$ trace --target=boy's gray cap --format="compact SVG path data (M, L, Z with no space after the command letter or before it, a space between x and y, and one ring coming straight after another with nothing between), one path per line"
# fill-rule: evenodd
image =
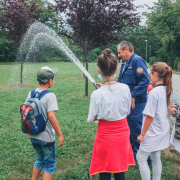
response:
M56 68L49 68L48 66L44 66L46 67L43 67L38 71L37 76L37 80L39 83L43 83L44 84L48 82L49 80L53 78L58 71L60 69Z

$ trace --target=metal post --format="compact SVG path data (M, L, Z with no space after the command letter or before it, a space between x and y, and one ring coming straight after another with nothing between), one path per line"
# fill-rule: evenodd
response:
M149 46L150 48L150 50L149 61L151 57L151 46Z
M146 42L146 64L147 62L147 41L149 40L145 40Z
M22 78L23 70L23 62L21 62L21 68L20 81L21 85L23 81L22 80L23 76Z

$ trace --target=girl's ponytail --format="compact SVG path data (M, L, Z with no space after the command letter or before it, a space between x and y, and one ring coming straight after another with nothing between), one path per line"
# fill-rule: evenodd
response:
M170 97L172 93L172 71L171 67L167 66L165 67L166 69L166 75L164 81L165 84L167 89L166 88L167 102L167 106L170 106L171 104Z
M167 104L168 108L171 104L171 102L170 97L172 93L172 71L171 67L166 64L166 63L161 62L157 62L153 64L151 69L152 73L153 71L158 73L159 78L162 79L163 79L164 83L166 86L166 90Z

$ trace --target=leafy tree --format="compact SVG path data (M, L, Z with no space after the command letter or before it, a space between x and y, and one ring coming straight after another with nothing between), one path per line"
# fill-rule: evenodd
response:
M2 48L3 54L5 57L6 61L8 61L9 51L11 48L11 51L17 49L21 42L22 37L27 30L28 28L31 24L32 23L37 20L42 22L51 27L57 30L57 25L58 19L57 15L53 10L48 8L49 2L45 0L32 0L28 1L22 0L3 0L5 1L0 1L0 30L1 36L9 42L9 48L5 47L6 48Z
M0 61L8 61L8 57L6 60L5 57L7 57L6 54L9 50L9 45L8 47L9 41L8 40L4 38L0 38L0 47L1 51L0 55L1 53L0 57Z
M4 30L5 30L4 37L9 40L9 42L14 44L14 46L18 46L21 40L22 36L26 31L29 26L35 19L35 18L37 11L43 12L41 11L43 10L39 9L39 5L37 5L37 1L27 2L29 1L21 0L7 0L5 1L0 1L0 6L1 4L0 11L0 28Z
M96 61L98 56L102 53L102 50L99 48L95 48L97 49L92 50L88 58L89 62L94 61Z
M40 22L41 20L41 23L45 24L53 29L57 31L58 29L57 25L58 23L58 19L59 19L58 15L55 11L54 12L52 8L48 8L52 5L51 4L48 0L38 0L37 3L39 6L39 8L43 11L39 11L39 9L36 10L36 14L35 19L39 20Z
M134 12L136 10L131 0L97 0L55 0L56 4L54 7L56 11L60 13L64 13L65 18L60 19L60 28L61 34L67 36L68 38L73 40L72 42L82 49L83 60L86 64L86 68L88 71L88 55L91 50L100 47L106 47L116 41L121 39L123 35L121 32L122 28L126 26L131 26L135 27L139 21L138 14ZM85 87L85 95L88 96L88 80L86 76Z
M134 47L135 53L139 55L145 59L146 59L146 44L145 40L147 40L147 61L149 62L150 57L158 55L157 54L158 49L162 47L162 45L160 41L157 37L155 33L146 27L142 26L138 26L138 28L128 28L128 33L126 33L123 39L124 40L130 41Z
M159 49L158 54L158 56L166 62L170 63L172 67L174 66L174 62L175 58L180 56L179 45L180 47L180 35L179 31L180 27L180 0L173 0L175 1L167 0L162 0L157 3L154 3L154 5L151 9L149 6L149 9L153 12L149 13L145 13L148 19L147 24L149 29L150 29L154 32L156 36L161 42L163 46Z
M180 58L176 57L175 61L174 62L174 69L177 70L178 70L178 65L180 62Z
M43 12L42 11L37 4L37 1L29 2L31 1L19 0L3 0L5 1L0 1L0 27L1 33L3 38L7 39L9 41L9 45L13 46L16 49L19 45L21 41L22 36L26 31L29 26L35 19L35 18L37 11ZM8 52L5 56L8 62Z

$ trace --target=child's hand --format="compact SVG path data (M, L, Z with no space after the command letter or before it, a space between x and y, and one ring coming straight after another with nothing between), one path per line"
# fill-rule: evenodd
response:
M95 83L100 87L104 85L100 83Z
M177 109L177 105L172 105L168 108L173 108Z
M65 142L63 135L59 136L58 137L60 142L59 146L63 146Z
M30 139L30 135L28 133L27 138L28 139Z
M95 116L93 121L95 121L99 120L98 118L97 120L97 115Z
M174 111L175 109L176 111L176 108L171 106L167 109L169 110L169 114L172 115L173 115Z
M135 107L135 100L132 96L131 99L131 106L133 110Z
M140 134L137 138L137 140L140 144L143 140L144 138L144 136Z
M97 86L99 86L99 88L104 84L96 83ZM97 89L94 85L94 89L96 90Z

